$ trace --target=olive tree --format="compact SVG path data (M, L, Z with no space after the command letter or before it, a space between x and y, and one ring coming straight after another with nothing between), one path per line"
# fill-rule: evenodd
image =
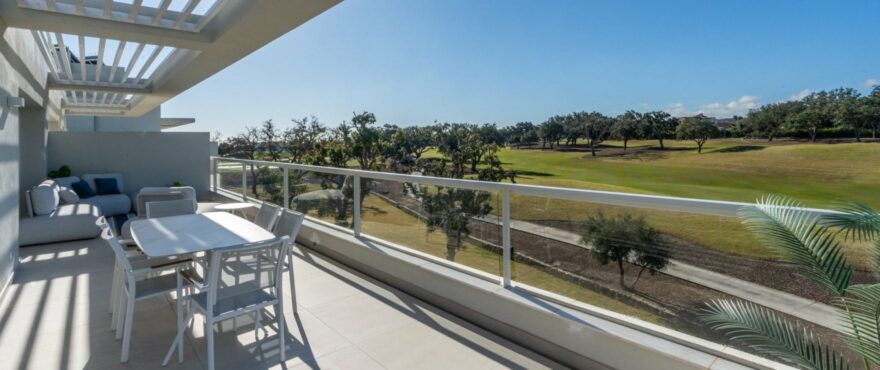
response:
M719 130L705 117L699 114L698 116L685 118L682 122L676 129L676 137L680 140L691 140L695 141L698 147L698 153L701 153L702 148L706 141L719 135Z
M659 231L649 226L643 218L626 214L610 217L606 216L601 212L590 216L583 222L582 241L590 247L591 254L600 264L605 265L612 262L617 264L619 272L620 286L625 287L625 273L624 264L629 263L641 268L631 287L634 288L643 272L647 270L652 274L666 267L671 256L668 248Z

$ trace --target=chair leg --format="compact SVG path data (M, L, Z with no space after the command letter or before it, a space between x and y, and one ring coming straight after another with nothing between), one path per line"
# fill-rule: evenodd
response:
M129 279L130 287L127 301L125 321L124 327L122 356L121 362L127 362L129 353L131 334L133 323L133 319L135 299L135 288L133 279Z
M279 346L280 362L284 363L286 359L286 354L285 352L286 348L285 337L286 339L285 318L282 299L279 299L276 307L276 315L278 323L279 330L278 334L279 338Z
M168 352L165 357L163 361L162 366L166 366L170 360L171 356L176 348L180 351L179 357L179 361L182 362L183 356L182 350L182 346L185 336L184 331L188 327L189 323L193 319L195 312L190 310L187 314L185 319L182 325L179 323L177 334L174 341L170 347Z
M117 330L117 325L119 310L120 291L119 276L119 272L118 268L114 269L113 279L111 287L110 309L111 317L111 330Z
M208 356L208 370L214 370L214 322L210 318L206 318L205 334L207 338Z
M177 273L178 286L176 307L177 309L177 320L178 330L181 331L184 327L183 323L184 318L183 305L183 290L180 288L181 284L181 277L180 273ZM179 363L182 363L184 359L183 348L183 341L181 336L178 341L178 357Z
M297 304L296 293L294 272L293 257L293 252L289 247L287 257L289 268L289 276L291 296L292 311L295 313L297 312ZM279 295L279 298L283 298L283 295Z
M125 312L123 311L128 300L127 295L128 293L127 288L123 287L122 291L119 293L119 297L117 299L117 305L115 317L115 328L116 332L115 337L116 340L122 339L122 335L124 327Z
M118 285L119 263L117 260L114 265L114 270L112 280L111 291L111 295L109 309L109 313L115 313L116 305L117 293Z

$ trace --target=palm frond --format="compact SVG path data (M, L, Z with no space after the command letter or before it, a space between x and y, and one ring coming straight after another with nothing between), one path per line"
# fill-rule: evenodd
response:
M799 203L786 198L775 196L767 196L758 201L754 208L748 208L741 211L740 215L745 218L743 222L780 260L799 265L798 270L803 276L832 291L840 296L844 295L852 277L852 267L847 261L841 250L841 245L827 227L820 225L820 217L802 207Z
M784 319L770 310L750 302L726 300L717 300L708 304L708 308L699 318L713 328L726 333L734 340L742 341L757 352L773 356L804 368L828 370L835 369L849 369L849 364L843 357L832 349L816 341L811 332L801 325Z
M848 323L844 333L844 337L850 347L873 364L880 365L880 284L851 285L847 291L849 296L838 300L837 305L842 308L839 312L842 320Z
M862 241L870 241L880 238L880 214L871 207L861 203L854 202L843 205L842 214L836 214L823 216L826 226L840 228L847 239Z

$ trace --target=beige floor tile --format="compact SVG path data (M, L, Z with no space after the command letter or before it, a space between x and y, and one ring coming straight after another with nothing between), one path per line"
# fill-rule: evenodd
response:
M317 318L338 332L349 341L356 344L368 339L411 324L417 322L418 316L413 316L406 306L391 305L364 293L323 304L309 309Z
M355 346L351 346L324 356L321 356L311 361L290 367L287 369L294 370L320 369L327 370L337 369L341 370L354 369L362 370L385 369L385 368L362 351Z

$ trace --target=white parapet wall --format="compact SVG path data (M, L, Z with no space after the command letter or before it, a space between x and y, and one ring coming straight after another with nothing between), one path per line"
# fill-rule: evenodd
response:
M48 140L48 168L52 170L64 165L70 166L73 176L91 173L122 173L124 180L125 192L133 196L139 189L149 186L168 186L175 182L194 187L200 198L206 196L209 189L210 157L210 133L182 132L50 132Z

